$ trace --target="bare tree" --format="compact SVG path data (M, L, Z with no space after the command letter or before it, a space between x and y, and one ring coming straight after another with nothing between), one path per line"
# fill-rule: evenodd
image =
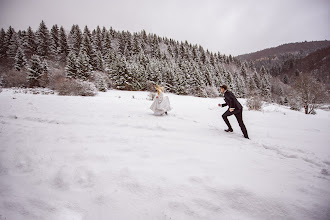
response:
M316 80L316 79L317 78L310 74L303 73L299 75L299 76L296 80L294 87L296 91L296 98L299 103L304 107L305 113L305 114L309 114L313 113L318 104L324 103L326 100L327 95L326 94L327 92L324 85Z

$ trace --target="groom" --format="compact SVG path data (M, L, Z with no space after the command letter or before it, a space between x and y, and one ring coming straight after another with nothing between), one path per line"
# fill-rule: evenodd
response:
M233 93L227 90L227 86L225 85L221 85L223 86L220 86L221 91L224 95L225 99L224 97L225 104L217 104L221 107L229 106L229 109L222 115L223 119L227 125L228 127L229 128L224 131L229 132L233 132L233 130L231 126L227 117L233 115L235 115L236 118L242 131L245 138L249 139L247 131L245 126L243 122L242 115L243 108L242 105L241 105L233 94Z

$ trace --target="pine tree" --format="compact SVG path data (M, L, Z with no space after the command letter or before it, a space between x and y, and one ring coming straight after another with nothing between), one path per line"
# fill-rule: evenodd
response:
M42 57L47 57L51 54L50 51L49 44L50 46L50 34L48 29L44 22L45 21L42 21L36 33L37 51L37 55L41 56Z
M30 87L39 87L40 85L39 81L43 73L43 70L42 65L40 59L41 58L37 55L33 55L31 58L31 63L27 77L28 82Z
M125 42L126 40L126 46L125 55L127 58L131 56L133 53L133 49L132 36L129 31L126 35Z
M117 57L115 51L111 49L107 53L104 57L104 70L107 72L111 73L114 68L115 62L117 61Z
M247 71L245 65L243 65L245 64L241 65L241 69L240 72L244 79L246 79L247 75Z
M69 51L69 49L67 41L67 37L64 29L62 25L59 31L59 51L58 51L61 56L61 60L63 60L64 61L68 55Z
M92 43L90 37L91 35L89 31L87 25L84 30L84 33L79 54L83 54L82 53L87 56L87 60L88 60L91 71L97 69L97 61L98 63L96 56L95 51L93 48ZM79 58L79 55L78 56Z
M93 45L94 45L93 49L95 50L95 53L99 51L101 52L102 50L102 41L101 30L99 26L97 26L96 30L92 37L93 41Z
M214 67L215 65L215 59L213 55L213 53L211 53L210 58L210 62Z
M270 100L271 94L271 90L270 75L267 73L265 73L262 77L261 82L261 86L262 84L261 89L262 90L261 93L262 97L266 100Z
M7 31L4 39L3 57L7 57L7 52L9 49L10 43L11 45L11 40L13 35L16 34L15 30L10 26Z
M48 74L49 72L49 68L48 64L46 60L43 60L42 65L42 70L43 74Z
M206 64L207 61L205 52L203 49L199 51L201 52L200 57L201 58L199 58L202 63L205 64Z
M26 36L25 36L23 45L26 56L29 58L34 54L36 54L37 49L36 38L35 34L32 29L31 27L28 27Z
M248 87L247 85L249 96L255 96L257 93L257 86L255 82L254 76L250 76L249 78L248 76Z
M119 43L119 47L118 50L119 48L119 53L124 56L126 53L126 45L125 36L125 32L122 32L120 36L119 34L119 40L118 38Z
M105 56L111 49L112 51L111 40L110 33L106 31L104 34L104 36L102 40L102 55Z
M95 67L94 68L95 70L102 71L104 70L103 63L104 63L103 58L101 52L102 51L97 51L94 58Z
M80 49L82 41L82 33L79 26L78 25L74 25L71 30L70 33L70 40L71 42L70 46L71 50L75 52L76 56L79 54Z
M83 80L87 80L91 74L93 68L90 64L90 60L88 55L87 54L84 50L81 50L78 55L77 62L77 74L78 78L82 79Z
M59 43L59 29L57 25L56 24L52 26L50 33L50 47L49 45L50 50L50 54L54 55L52 56L57 56L59 52L60 48Z
M0 33L0 58L5 57L5 41L6 33L3 28L1 28Z
M7 52L7 56L10 58L15 58L19 45L19 43L17 33L13 33L8 46Z
M113 80L116 87L118 89L124 90L126 87L126 80L128 73L127 67L126 65L126 61L124 57L120 58L115 61L115 65L113 71L111 72L112 80Z
M14 66L17 71L20 71L26 67L27 61L24 53L22 49L20 48L18 48L15 58L15 61Z
M77 58L74 51L72 51L68 54L67 58L66 65L65 69L66 75L68 78L78 78L77 71Z
M139 40L138 36L135 32L133 39L133 55L135 55L139 54L142 48L141 49L141 44Z
M253 78L255 82L255 84L258 90L262 89L261 88L261 82L259 74L255 71L253 75Z

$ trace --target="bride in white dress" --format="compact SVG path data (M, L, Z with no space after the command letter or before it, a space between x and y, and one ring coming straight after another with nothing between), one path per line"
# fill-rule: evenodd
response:
M171 110L170 104L168 96L165 96L164 98L164 88L156 84L155 87L156 91L157 89L157 94L154 99L153 102L153 103L150 108L154 113L156 115L162 115L165 113L167 116L167 112Z

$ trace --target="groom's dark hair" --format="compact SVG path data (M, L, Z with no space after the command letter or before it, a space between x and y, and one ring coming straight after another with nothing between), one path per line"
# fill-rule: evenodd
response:
M219 87L222 88L225 90L227 90L227 86L226 85L223 85Z

